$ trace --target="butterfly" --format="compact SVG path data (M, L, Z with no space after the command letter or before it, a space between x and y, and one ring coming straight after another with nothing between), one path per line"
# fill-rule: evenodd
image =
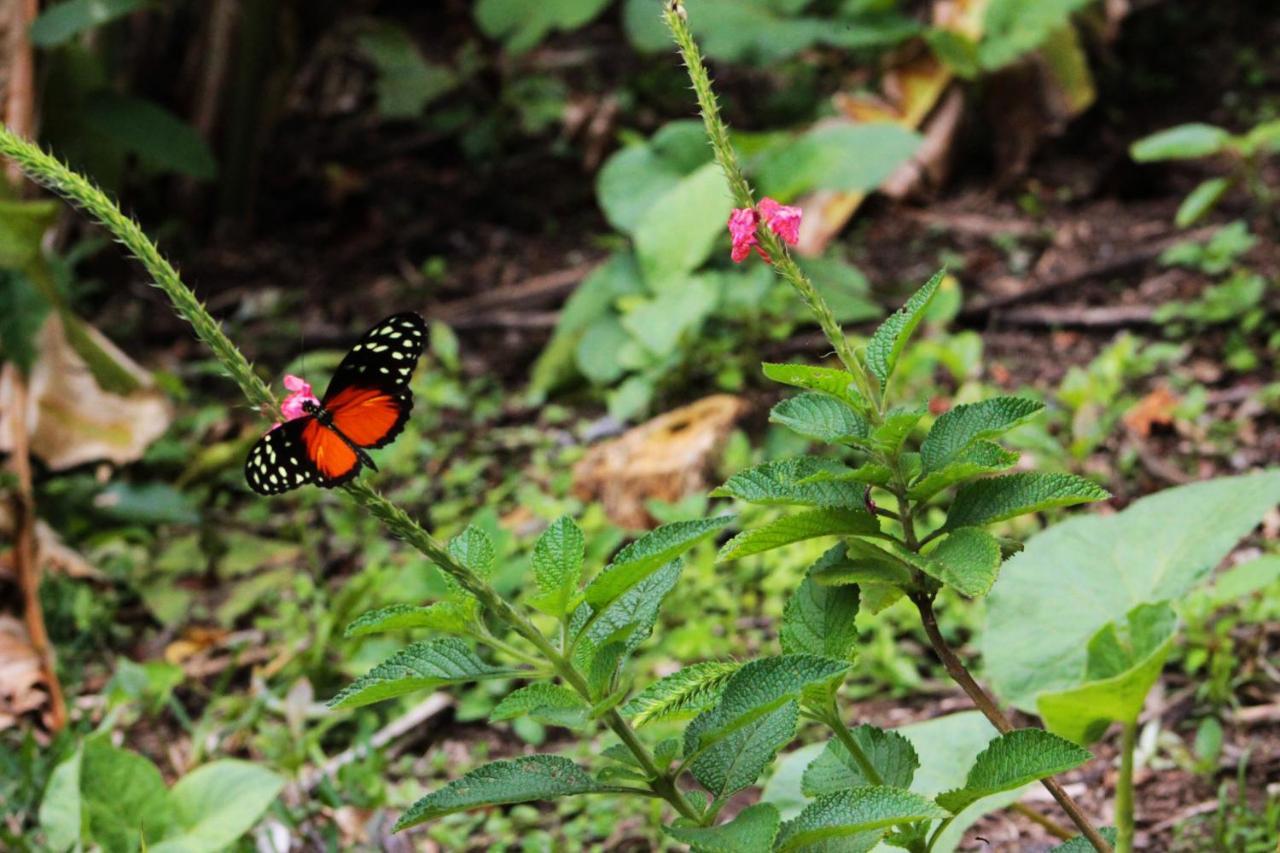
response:
M301 405L302 414L271 429L252 447L245 464L245 477L253 491L266 495L279 494L311 483L327 489L350 481L364 466L377 470L367 450L386 446L402 431L414 403L408 384L424 347L427 326L418 314L405 312L384 319L366 332L338 366L322 399L306 398Z

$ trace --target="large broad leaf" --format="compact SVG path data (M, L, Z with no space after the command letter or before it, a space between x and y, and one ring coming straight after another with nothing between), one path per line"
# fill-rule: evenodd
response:
M732 821L713 827L679 826L664 827L664 832L675 841L689 845L693 853L770 853L779 828L780 817L776 808L769 804L756 804L744 809Z
M805 796L811 797L834 793L854 787L881 784L904 789L910 788L920 761L910 741L900 733L864 724L850 729L849 733L859 746L878 777L871 777L839 739L833 738L804 771L801 786Z
M716 163L706 163L674 186L650 207L637 224L633 235L638 261L646 282L652 291L658 292L683 286L686 276L702 265L709 257L717 241L725 231L725 225L733 208L733 202L722 172Z
M1040 729L1025 729L1011 732L995 739L978 756L967 776L964 786L938 795L935 801L955 815L978 800L999 792L1014 790L1028 783L1054 775L1081 765L1093 756L1075 744Z
M924 502L942 490L975 477L1004 470L1014 465L1020 456L1016 453L1009 451L992 442L978 440L944 467L920 478L910 486L908 494L913 501Z
M590 709L578 694L560 685L545 683L533 683L506 695L490 714L490 722L504 721L528 716L541 723L572 728L586 723Z
M202 766L179 779L169 792L168 801L173 828L158 844L149 840L146 849L155 853L213 853L226 849L252 828L271 805L285 784L283 777L259 765L239 760L218 760Z
M1089 642L1083 684L1067 690L1043 693L1038 697L1037 708L1047 728L1077 743L1086 744L1099 739L1111 722L1135 723L1143 707L1147 694L1158 679L1175 637L1177 616L1168 604L1162 602L1154 605L1139 605L1129 612L1123 629L1113 622L1102 628Z
M533 755L511 760L494 762L480 767L417 801L403 814L394 827L398 831L455 812L477 807L555 799L559 797L596 792L602 787L588 772L567 758L550 755Z
M567 613L577 592L582 572L585 550L585 540L581 530L571 518L563 516L551 524L540 536L535 545L531 561L535 579L542 593L530 602L536 607L553 616L560 617Z
M864 535L879 532L878 519L864 509L827 510L823 509L783 517L756 528L739 533L722 547L717 557L720 562L760 553L800 541L832 535Z
M1143 138L1133 143L1130 149L1130 155L1135 161L1144 162L1184 159L1196 159L1219 153L1231 140L1231 134L1222 128L1202 123L1192 123L1169 128Z
M948 814L923 796L901 789L884 786L864 786L818 797L795 818L783 824L778 836L775 850L782 851L794 850L834 843L838 840L847 844L865 843L867 850L881 834L894 825L922 820L946 818Z
M926 311L945 275L945 270L940 270L907 301L902 307L883 322L874 333L866 348L865 359L867 366L880 382L882 386L886 385L908 340L924 317Z
M701 712L718 701L728 680L740 667L739 663L710 661L689 665L651 684L629 701L621 710L637 728L655 720L666 719L677 715Z
M149 101L104 91L97 93L86 101L83 119L89 126L136 154L142 163L156 170L177 172L197 179L208 180L216 176L217 164L208 146L196 130L165 109Z
M1043 408L1040 402L1020 397L998 397L976 403L959 405L941 415L936 421L920 447L921 465L921 477L938 471L960 458L977 440L992 438L1016 426Z
M467 644L457 638L442 638L409 646L375 667L329 700L330 708L353 708L418 691L445 685L466 683L478 680L508 677L519 674L519 670L491 666L480 659Z
M1088 640L1107 623L1122 619L1136 604L1178 600L1203 579L1260 520L1280 502L1280 470L1216 480L1171 489L1143 499L1122 512L1106 517L1076 517L1032 537L1024 551L1006 562L989 599L987 629L980 635L986 672L998 694L1019 707L1033 712L1038 693L1078 686L1085 669Z
M761 193L787 200L813 189L824 189L864 192L874 190L917 151L921 142L919 135L897 124L885 123L838 123L817 125L791 144L780 147L762 157L757 169Z
M80 770L80 789L83 837L108 850L138 850L143 839L162 838L168 831L172 820L166 787L160 773L153 763L141 755L112 746L105 736L90 738L84 745Z
M847 403L827 394L814 392L802 394L783 400L772 408L769 421L786 427L800 435L813 440L831 444L863 444L870 434L870 427L867 421Z
M1093 482L1072 474L1025 472L979 480L963 486L958 492L947 517L946 528L953 530L963 527L980 526L1047 509L1103 500L1111 494Z
M571 30L586 24L608 4L608 0L543 0L537 3L529 3L524 0L477 0L474 11L477 24L486 35L503 40L508 50L516 53L525 51L536 45L554 29Z
M675 186L688 174L711 160L712 154L701 121L685 120L671 123L658 130L650 140L624 147L609 158L598 172L596 187L600 205L611 225L625 233L632 233L652 205Z
M152 0L68 0L48 6L32 23L29 32L32 43L37 47L48 48L63 44L79 34L149 6Z
M859 607L859 590L857 586L823 586L814 577L828 566L845 561L844 546L836 545L817 561L785 606L780 635L781 646L784 654L813 654L831 658L852 660L855 655L857 632L855 621Z
M716 277L709 275L689 275L680 277L679 287L664 289L652 298L639 298L630 300L619 322L623 329L654 358L665 358L675 353L682 338L698 328L717 306L721 286Z
M1090 4L1093 0L1037 0L1033 4L1021 0L990 0L983 21L983 38L978 47L978 59L985 70L992 71L1004 67L1045 43L1054 32L1069 24L1071 14Z
M854 481L831 479L809 479L820 473L835 474L849 472L848 468L836 460L826 457L800 456L765 463L734 475L720 487L711 493L711 497L730 497L756 504L769 505L800 505L836 508L850 508L865 507L866 487Z
M799 717L799 702L793 699L755 718L715 741L693 758L689 765L690 773L719 800L753 784L772 763L778 751L794 738ZM690 726L686 733L693 731L703 717L698 717Z
M597 609L609 603L661 567L675 559L696 545L700 540L721 529L733 520L733 516L722 516L710 519L676 522L661 526L626 546L585 590L585 601Z

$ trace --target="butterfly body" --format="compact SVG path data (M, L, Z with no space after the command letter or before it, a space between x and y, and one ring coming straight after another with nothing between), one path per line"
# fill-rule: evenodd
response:
M408 384L426 341L426 323L415 313L391 315L366 332L339 365L322 399L304 399L300 415L273 428L251 448L244 472L250 488L261 494L278 494L309 483L328 488L350 481L364 466L377 470L368 450L386 446L402 431L414 403Z

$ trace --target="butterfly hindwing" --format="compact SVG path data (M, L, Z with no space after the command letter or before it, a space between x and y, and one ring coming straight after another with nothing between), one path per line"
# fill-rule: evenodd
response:
M266 495L280 494L308 483L317 482L319 474L307 451L303 436L304 430L315 419L309 416L281 424L265 434L252 448L246 461L245 472L246 480L254 491Z

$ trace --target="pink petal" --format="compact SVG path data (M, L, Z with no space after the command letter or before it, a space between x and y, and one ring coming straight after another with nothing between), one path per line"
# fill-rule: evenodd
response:
M802 215L802 211L799 207L783 205L773 199L766 197L759 204L760 214L770 229L782 239L787 245L795 245L798 241Z
M311 385L300 377L291 374L284 377L283 384L286 389L292 392L297 392L301 391L310 394L311 390Z

